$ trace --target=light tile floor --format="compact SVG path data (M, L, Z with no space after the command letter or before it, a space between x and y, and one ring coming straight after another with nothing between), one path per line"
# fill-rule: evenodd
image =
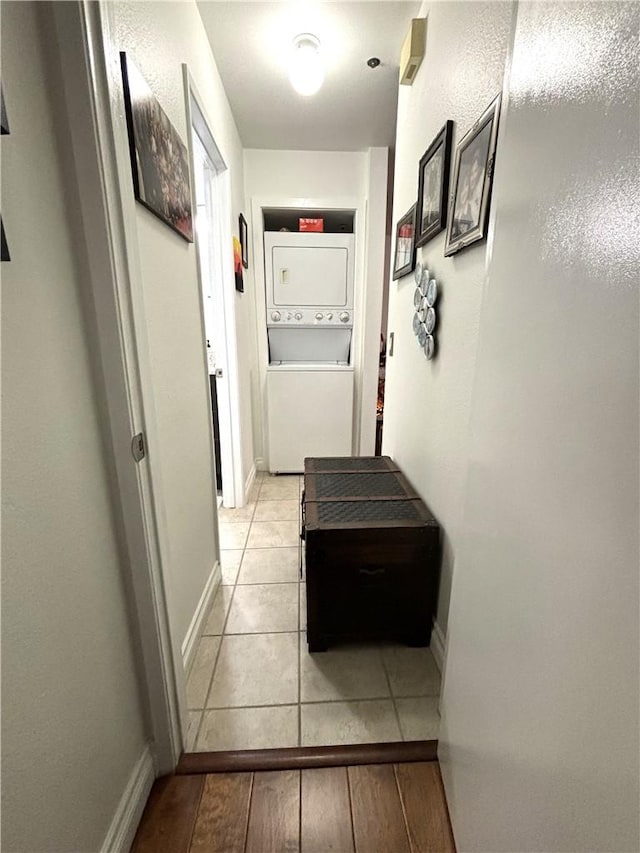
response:
M429 649L415 649L389 643L336 646L323 653L309 654L306 642L306 585L300 576L299 507L302 477L259 474L244 508L219 511L221 544L222 582L214 600L186 686L189 711L188 750L197 751L345 744L437 738L439 727L438 701L441 677Z

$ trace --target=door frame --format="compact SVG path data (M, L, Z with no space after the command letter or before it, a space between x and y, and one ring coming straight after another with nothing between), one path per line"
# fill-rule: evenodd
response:
M222 285L215 289L216 309L219 317L218 330L224 337L224 348L225 359L222 367L226 374L223 386L225 398L225 423L221 427L221 444L224 439L227 453L222 454L222 469L223 503L225 507L243 506L245 500L244 480L242 474L242 451L240 443L240 406L235 303L234 292L229 293L229 285L234 279L232 258L231 201L230 173L211 130L212 125L187 65L183 63L182 68L188 137L187 148L192 179L195 173L192 133L196 132L217 172L215 183L219 195L218 202L219 217L214 225L213 239L217 242L219 249L219 264L222 270ZM195 236L196 260L200 298L203 350L208 374L208 362L206 348L206 328L204 308L204 289L197 230ZM214 439L212 426L211 431L211 452L214 457ZM224 252L224 246L228 246L230 250ZM206 391L211 405L210 392Z
M167 599L169 546L162 494L161 460L153 452L136 464L131 453L132 436L142 431L147 449L157 447L157 423L137 240L136 207L130 185L130 175L118 169L118 151L129 152L118 53L104 46L116 44L114 23L110 3L76 0L72 2L50 4L58 39L62 84L67 107L70 141L78 177L80 208L89 265L87 286L93 310L93 348L99 361L103 380L97 390L103 408L107 465L112 469L114 519L120 548L141 697L156 775L173 772L185 744L187 720L185 679L181 645L171 631Z

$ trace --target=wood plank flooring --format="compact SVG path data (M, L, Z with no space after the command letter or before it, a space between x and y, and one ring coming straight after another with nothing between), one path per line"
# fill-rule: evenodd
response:
M133 853L436 853L456 853L438 763L424 762L270 771L170 776L157 781L151 793L132 848Z

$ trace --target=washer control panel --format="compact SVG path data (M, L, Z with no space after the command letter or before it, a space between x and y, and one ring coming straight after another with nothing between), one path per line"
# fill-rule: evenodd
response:
M350 311L342 310L321 311L307 308L305 309L294 309L282 311L278 310L271 310L268 314L268 325L333 326L349 326L353 325L352 315Z

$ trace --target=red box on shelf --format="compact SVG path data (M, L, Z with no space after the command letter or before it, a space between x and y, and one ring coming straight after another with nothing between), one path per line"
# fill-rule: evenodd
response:
M299 218L299 232L324 232L324 220L321 218Z

